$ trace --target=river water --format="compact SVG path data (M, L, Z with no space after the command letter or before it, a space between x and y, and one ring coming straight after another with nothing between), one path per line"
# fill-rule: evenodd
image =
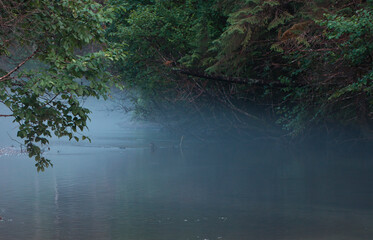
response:
M180 136L170 136L157 127L149 124L130 123L129 116L107 110L107 105L93 101L86 104L93 109L92 121L89 133L93 143L83 142L76 143L52 138L50 151L45 154L53 161L54 166L42 173L37 173L32 160L23 155L10 151L0 157L0 240L85 239L168 240L208 239L255 240L373 240L373 162L369 151L358 151L347 154L325 148L298 149L280 145L252 145L220 141L205 143L186 138L180 148ZM0 146L4 149L17 149L19 145L13 140L16 130L9 119L0 119Z

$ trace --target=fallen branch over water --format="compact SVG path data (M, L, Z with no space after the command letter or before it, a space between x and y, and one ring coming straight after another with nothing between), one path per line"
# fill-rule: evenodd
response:
M252 84L257 85L264 84L263 80L247 78L235 77L226 76L222 75L213 75L205 73L200 71L187 69L174 69L173 71L180 74L192 76L216 81L233 83L238 84Z

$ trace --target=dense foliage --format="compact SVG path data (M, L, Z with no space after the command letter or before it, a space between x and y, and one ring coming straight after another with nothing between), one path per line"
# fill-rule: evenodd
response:
M372 119L372 84L373 16L372 1L353 1L259 0L184 0L180 1L144 0L110 0L110 5L113 10L114 22L107 30L107 37L112 41L126 45L125 49L129 55L115 66L128 88L136 89L135 103L138 114L160 120L174 120L185 127L189 124L194 127L200 126L199 131L215 131L211 126L216 126L229 132L236 130L249 129L251 133L256 129L273 129L269 126L280 124L289 134L298 135L318 126L332 131L332 126L360 126L364 134L369 133Z
M68 0L54 1L38 0L24 1L13 0L0 2L0 52L3 62L9 62L1 67L0 72L0 101L10 109L11 115L0 115L4 117L12 117L19 125L18 137L22 138L27 151L30 157L35 157L37 170L42 170L51 164L49 160L42 156L42 147L48 144L48 138L54 135L58 137L66 136L77 141L81 138L73 134L86 128L89 110L83 107L78 100L79 97L90 96L98 97L107 95L110 83L110 77L104 66L108 61L118 59L122 54L121 49L116 49L107 45L104 36L104 27L108 20L102 11L102 5L90 0ZM90 45L89 49L78 50ZM87 136L80 136L84 140Z
M42 149L52 135L80 140L76 133L86 128L89 111L79 103L79 98L89 96L106 97L113 81L110 72L118 75L131 94L137 116L155 119L174 126L192 129L198 135L212 134L222 130L233 135L242 132L253 134L259 133L300 135L319 127L332 132L336 126L347 126L358 129L364 136L371 133L373 104L372 91L373 67L373 4L371 0L336 1L328 0L182 0L174 1L152 0L63 0L57 1L35 0L26 1L10 0L0 2L0 49L1 63L8 62L0 65L0 101L10 109L11 113L0 117L12 117L19 125L18 137L22 138L30 157L35 157L38 171L50 165L50 161L42 156ZM283 131L277 132L278 125L282 126Z

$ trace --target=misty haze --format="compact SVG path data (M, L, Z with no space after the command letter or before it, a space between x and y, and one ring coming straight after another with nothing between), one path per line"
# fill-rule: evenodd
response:
M57 1L35 0L0 0L0 240L107 240L373 240L373 1L239 0L192 0L172 1L150 0L65 0Z

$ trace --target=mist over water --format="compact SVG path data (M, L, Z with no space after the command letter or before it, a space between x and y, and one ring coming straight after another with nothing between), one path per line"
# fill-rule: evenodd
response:
M153 124L131 122L131 116L119 111L111 111L115 107L112 103L89 99L84 104L93 111L87 134L93 141L75 142L53 138L46 156L53 161L54 167L37 174L33 160L21 154L11 153L0 156L0 239L124 239L128 240L209 239L261 239L265 240L280 239L326 239L354 239L373 240L373 164L370 149L357 148L347 154L343 149L322 147L318 144L300 147L274 143L248 144L219 139L205 143L185 136L180 149L180 136L175 136L163 131L161 127ZM0 148L17 148L18 144L9 137L16 139L16 129L9 118L0 118Z

